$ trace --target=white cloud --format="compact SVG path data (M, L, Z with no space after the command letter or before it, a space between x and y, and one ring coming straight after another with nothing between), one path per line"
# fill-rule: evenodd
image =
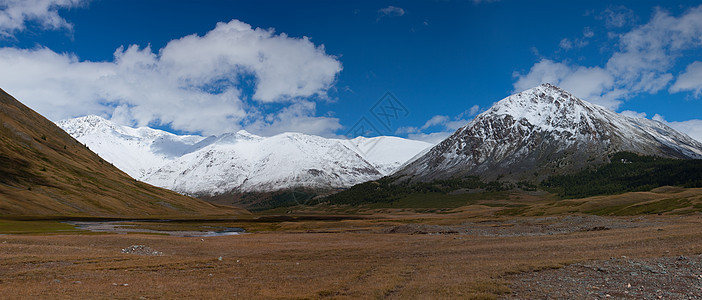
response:
M430 127L437 125L442 125L449 121L451 119L447 116L440 115L436 115L431 118L427 121L425 123L420 129L420 130L424 130Z
M36 22L44 29L50 30L65 29L72 29L72 24L68 23L65 19L59 16L58 9L63 9L85 5L89 1L85 0L0 0L0 36L11 37L16 32L25 30L28 22Z
M583 30L583 37L571 40L567 38L563 38L559 43L559 47L564 50L569 50L575 48L582 48L588 45L589 43L588 39L592 38L595 34L593 30L586 26Z
M564 38L560 41L559 46L559 47L565 50L569 50L573 48L573 44L568 38Z
M702 93L702 62L696 61L686 67L686 71L679 75L676 81L669 90L673 93L683 91L694 91L695 97L699 97Z
M628 117L637 118L646 118L647 114L644 112L638 112L629 110L625 110L620 113L621 114Z
M702 143L702 120L696 119L692 120L676 122L668 122L667 125L679 131L684 133L698 141Z
M426 121L424 125L418 128L416 127L401 127L396 130L395 134L400 135L404 135L406 134L409 139L419 140L435 144L441 141L451 135L458 129L469 123L472 120L465 117L473 117L479 110L479 106L475 105L468 110L452 118L452 117L441 115L436 115ZM436 132L425 132L431 128L435 128Z
M671 16L668 12L658 9L648 23L637 27L628 32L618 36L619 50L613 53L604 67L596 66L591 67L575 65L543 59L533 65L527 74L516 73L515 91L520 91L547 82L558 85L572 92L577 96L615 110L623 101L641 93L655 93L667 87L674 78L670 72L676 61L686 50L702 48L702 5L687 11L679 17ZM688 78L681 75L682 81L670 91L691 90L690 82L694 81L691 74ZM620 15L609 11L604 19L612 26L625 26L619 19ZM586 30L583 35L589 35ZM695 67L690 71L696 71Z
M309 134L331 137L336 137L335 132L342 127L339 122L339 118L324 117L314 116L316 110L316 106L315 102L307 101L300 101L282 109L278 112L266 115L262 118L256 118L252 123L245 126L248 131L267 136L274 135L283 132L301 132Z
M419 132L419 128L412 126L409 126L405 127L399 127L395 132L396 135L402 135L406 134L417 133Z
M534 65L527 74L514 73L518 80L514 83L515 91L522 91L537 86L542 83L550 83L559 86L580 98L586 99L591 102L613 109L619 106L620 101L616 100L617 92L611 89L615 79L604 69L597 67L593 67L573 66L546 59L543 59ZM610 91L605 93L602 91Z
M315 45L307 38L292 38L283 33L275 34L273 30L255 29L240 21L234 20L228 23L218 23L215 29L203 36L191 35L172 41L158 51L133 45L115 50L113 61L103 62L83 61L71 54L60 54L46 48L27 50L0 47L0 86L31 107L53 120L89 114L113 115L114 119L129 125L168 124L177 130L215 134L249 127L255 133L275 133L285 130L298 130L309 133L328 133L340 128L337 118L315 117L314 99L325 99L342 67L336 58L325 53L324 47Z
M677 121L669 122L665 120L663 116L657 114L651 119L658 121L667 125L674 129L686 134L697 141L702 142L702 120L696 119L684 121Z
M409 134L407 138L413 140L417 140L422 141L433 144L437 144L439 143L451 135L454 132L441 131L443 132L425 133L417 133Z
M563 63L558 63L548 59L543 59L532 66L527 74L514 73L513 76L518 79L514 84L515 91L522 91L539 85L543 83L551 83L557 86L563 78L572 73L571 67Z
M380 18L384 16L395 17L402 16L405 14L405 10L402 8L394 6L387 6L389 7L379 9L378 11L379 17Z
M468 116L474 116L479 113L480 107L477 105L475 105L471 107L468 112Z
M605 9L598 17L599 20L604 20L607 27L614 28L620 28L625 26L631 24L636 21L636 17L633 11L629 9L624 6L615 6Z

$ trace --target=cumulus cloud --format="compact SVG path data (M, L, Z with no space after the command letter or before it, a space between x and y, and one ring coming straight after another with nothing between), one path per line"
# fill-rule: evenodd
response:
M387 6L389 7L382 8L378 10L379 18L381 18L385 16L393 17L397 17L402 16L405 14L405 10L402 8L394 6Z
M53 120L89 114L111 115L113 119L125 124L143 126L151 124L168 125L177 130L214 134L250 127L254 133L274 133L285 130L298 130L310 133L328 133L339 128L338 118L316 117L314 100L325 99L342 67L336 57L326 54L323 46L316 46L307 37L295 38L269 30L257 28L236 20L225 23L218 23L214 29L203 36L191 35L171 41L164 48L154 51L149 46L142 48L135 45L115 50L113 61L101 62L83 61L73 54L57 53L47 48L26 49L0 48L0 86L31 107ZM264 113L262 107L268 105L277 106L273 113Z
M35 22L44 29L52 30L63 29L72 29L72 24L68 23L65 19L59 16L58 9L63 9L80 6L87 4L88 0L0 0L0 36L11 37L15 33L19 31L25 30L28 22Z
M583 66L543 59L533 65L527 73L515 73L516 82L513 84L516 92L547 82L558 85L573 92L577 96L612 109L617 109L623 101L641 93L656 93L666 88L674 78L670 72L678 58L686 51L702 47L702 6L690 9L678 17L672 16L664 10L657 9L649 22L618 36L619 49L613 53L604 66ZM672 91L696 90L694 74L699 66L691 65L686 73L681 75ZM618 27L625 26L620 21L620 16L625 15L607 12L605 20L612 26ZM589 35L584 30L584 36Z
M679 75L675 83L670 87L669 91L674 93L684 91L693 91L695 96L699 98L702 93L702 62L696 61L686 67L686 71Z

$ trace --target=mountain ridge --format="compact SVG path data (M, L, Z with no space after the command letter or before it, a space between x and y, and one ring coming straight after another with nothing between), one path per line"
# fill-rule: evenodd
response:
M288 132L269 137L261 137L243 130L237 132L207 137L192 135L181 136L150 128L134 128L118 125L98 116L87 116L58 122L59 126L135 178L185 194L209 196L232 192L271 191L301 187L319 189L330 189L343 188L387 175L417 153L427 148L432 144L393 137L383 137L344 139L331 139L299 133Z

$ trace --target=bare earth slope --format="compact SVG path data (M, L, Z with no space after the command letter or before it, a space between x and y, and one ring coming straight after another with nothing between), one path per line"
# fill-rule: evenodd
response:
M192 198L136 181L104 160L74 139L50 121L19 102L0 89L0 216L37 215L135 217L227 215L238 214L245 211L230 207L220 207Z

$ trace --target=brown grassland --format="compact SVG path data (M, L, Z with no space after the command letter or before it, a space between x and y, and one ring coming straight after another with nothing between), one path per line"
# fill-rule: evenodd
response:
M352 208L356 214L348 218L256 219L249 217L235 221L188 223L133 223L147 228L167 230L189 230L207 226L240 226L253 233L234 236L204 237L180 237L148 234L99 234L76 231L66 224L49 221L0 221L0 241L0 298L14 299L101 298L135 299L176 298L309 299L435 299L448 298L491 299L510 296L510 274L562 267L571 263L625 256L639 258L702 254L702 215L698 214L702 189L663 188L651 192L573 200L553 200L549 198L524 195L509 195L512 206L474 204L450 210ZM573 230L540 234L519 234L521 224L546 228L557 219L567 215L583 216L597 213L597 220L626 225L584 230L571 223ZM488 234L446 232L434 234L399 230L408 224L441 228L483 228ZM294 216L328 213L341 214L341 207L299 208L288 210ZM163 256L144 256L120 252L131 245L145 245L162 252Z
M214 216L245 214L244 210L231 207L216 205L143 183L135 180L100 157L66 133L52 122L30 109L0 89L0 215L25 216L92 216L115 217L123 216L157 218L188 215L200 217L205 215Z

